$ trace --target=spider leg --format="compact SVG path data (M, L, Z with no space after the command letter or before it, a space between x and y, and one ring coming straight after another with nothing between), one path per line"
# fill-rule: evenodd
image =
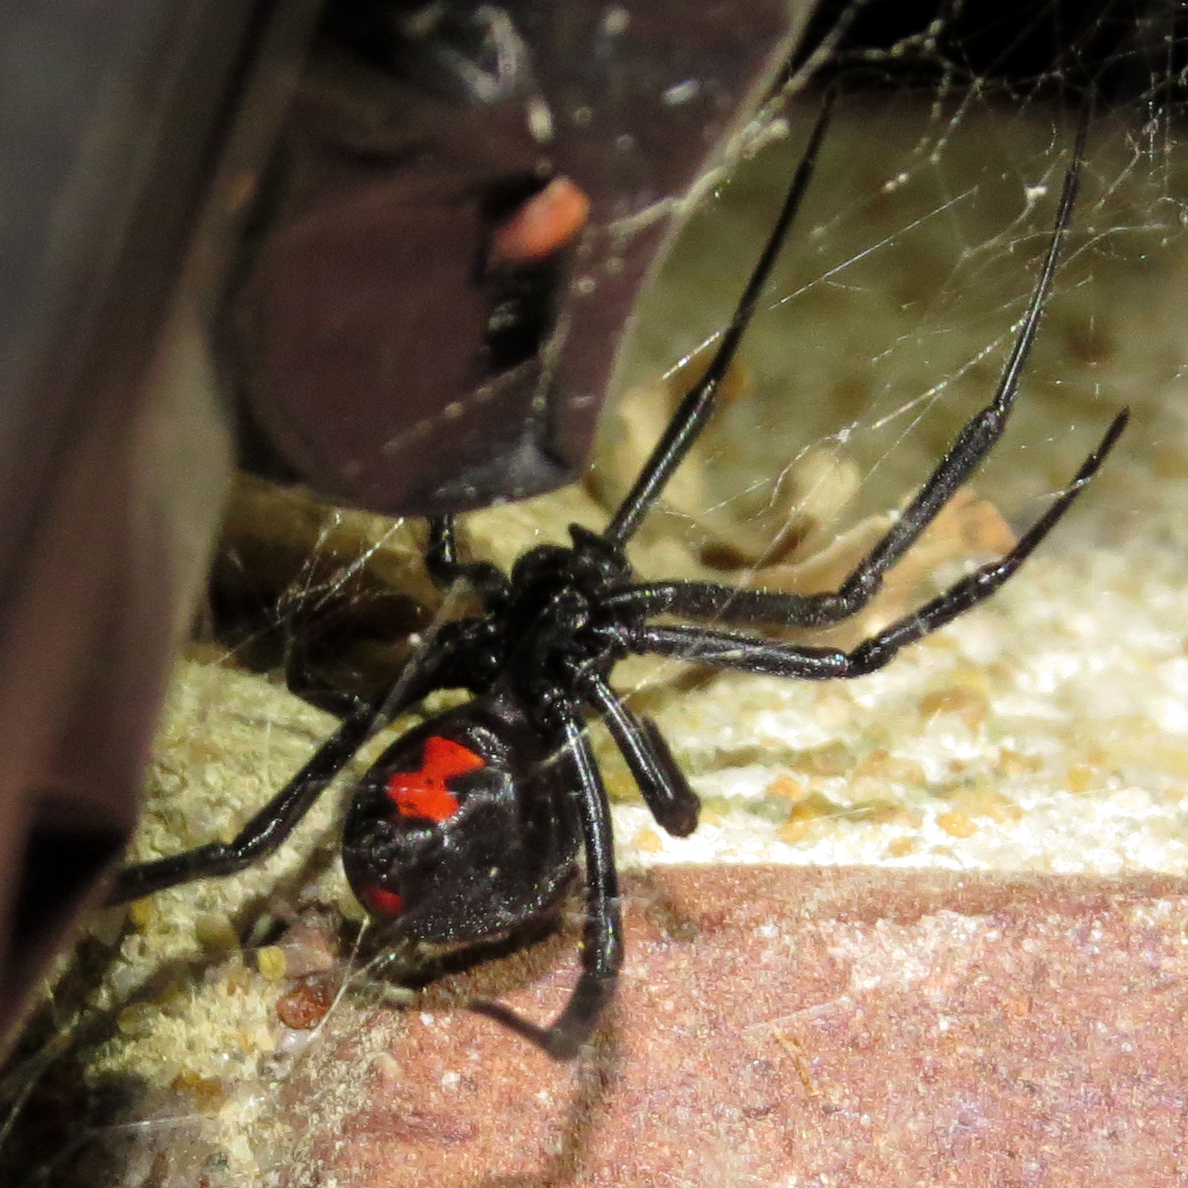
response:
M1042 517L1023 535L1008 554L971 572L920 609L897 620L850 651L786 644L737 633L711 631L697 626L645 627L636 630L628 647L635 652L668 655L717 667L804 679L854 678L885 666L901 648L933 632L994 593L1014 573L1071 506L1118 439L1129 417L1125 410L1115 418L1095 451L1086 459L1069 488L1052 503Z
M587 1041L614 991L623 955L622 931L609 805L579 710L573 705L558 706L564 733L564 752L573 770L585 852L586 916L582 945L582 971L565 1009L546 1029L531 1023L501 1004L489 1002L475 1003L472 1009L503 1024L557 1060L573 1059Z
M205 878L232 875L274 852L287 839L324 790L369 738L404 710L450 679L447 671L458 656L466 640L459 635L453 645L439 637L439 649L410 672L406 670L384 697L364 704L352 713L277 794L245 824L232 843L212 842L178 854L125 868L117 875L106 902L114 906L167 888Z
M645 615L668 613L697 618L715 618L734 625L780 624L809 628L826 626L855 615L870 602L882 586L884 575L909 550L1001 438L1014 403L1020 379L1034 341L1075 204L1086 129L1082 123L1071 164L1065 175L1062 193L1045 260L993 399L967 422L952 445L899 518L835 591L807 595L738 589L710 582L672 582L630 586L612 596L610 604Z
M605 681L599 678L589 678L584 686L591 702L605 722L619 750L623 755L644 799L657 822L670 834L680 837L691 835L698 823L700 803L672 754L665 739L651 718L636 716Z
M285 687L293 694L314 707L330 714L342 721L363 710L367 703L361 696L335 687L317 678L306 665L289 654L285 657L284 670Z
M811 178L830 117L836 92L830 92L761 255L751 274L738 305L704 376L686 395L631 489L619 507L603 535L608 542L620 546L627 542L704 428L712 412L719 386L729 368L756 309L761 292L780 253L785 238L798 212Z
M494 610L507 597L507 579L495 565L484 561L462 562L458 555L455 516L429 518L429 536L425 554L425 564L431 579L438 589L445 592L458 581L464 581L471 585L487 610Z

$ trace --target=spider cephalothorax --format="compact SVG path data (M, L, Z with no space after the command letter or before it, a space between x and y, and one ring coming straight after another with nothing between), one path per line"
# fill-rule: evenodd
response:
M1015 572L1076 499L1116 441L1127 419L1121 412L1067 487L1006 555L973 571L936 597L848 650L791 643L742 629L826 626L855 615L872 600L888 570L907 552L1001 437L1035 335L1072 213L1084 140L1082 125L1041 272L993 399L969 420L947 453L888 531L834 592L800 595L697 582L637 583L625 558L625 546L703 427L809 180L826 121L819 121L769 239L707 372L684 399L634 485L602 533L571 527L572 546L539 546L526 553L506 576L488 562L459 560L452 518L431 521L426 566L439 588L467 584L482 604L482 615L443 625L381 699L354 712L285 787L227 844L217 843L124 870L111 897L117 903L184 881L236 872L277 848L320 793L371 735L435 689L463 688L473 699L425 722L389 747L360 781L346 817L342 855L352 888L388 936L464 943L513 933L547 915L574 880L584 855L585 915L580 978L565 1010L550 1026L538 1027L493 1004L480 1006L560 1059L574 1055L590 1035L613 988L623 955L609 806L585 727L590 713L603 719L657 822L679 837L696 828L699 804L655 724L626 706L608 683L616 661L630 654L666 655L719 668L813 680L855 677L883 666L903 647L940 628L995 591Z
M570 527L573 547L539 545L520 558L513 568L505 607L494 612L504 626L506 645L505 666L511 683L547 714L553 689L566 687L583 674L606 677L614 663L627 653L622 634L627 624L606 605L614 586L630 579L630 568L621 550L609 546L595 534L576 525Z

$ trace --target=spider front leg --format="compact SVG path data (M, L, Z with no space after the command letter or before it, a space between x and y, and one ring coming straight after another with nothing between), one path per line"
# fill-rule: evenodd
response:
M803 628L825 627L847 619L864 609L878 593L888 570L904 556L1001 439L1014 404L1021 377L1037 333L1076 200L1086 127L1081 125L1072 163L1067 171L1048 249L1019 331L992 400L967 421L948 451L892 526L834 591L808 595L738 589L711 582L670 582L633 586L612 596L611 605L643 615L674 614L695 618L711 618L737 626L771 624Z
M585 854L586 916L582 943L582 969L567 1006L548 1028L540 1028L499 1003L476 1003L472 1009L499 1022L537 1046L557 1061L573 1059L587 1042L615 988L623 957L622 927L609 805L579 709L567 703L557 706L562 722L565 761L571 772Z
M358 707L271 800L249 820L231 843L212 842L175 855L125 868L117 875L106 902L110 905L121 904L171 887L205 878L229 876L274 853L291 834L322 793L368 739L403 710L423 699L429 692L450 683L456 663L466 654L468 639L464 634L444 637L439 632L429 653L403 673L384 697Z
M920 609L896 621L847 652L835 649L792 645L731 632L721 632L695 626L660 627L647 625L636 630L629 646L633 652L673 656L686 661L751 672L803 679L836 679L860 676L885 666L901 648L932 633L993 594L1016 571L1063 516L1099 468L1125 428L1129 415L1126 409L1116 416L1096 449L1088 456L1071 484L1006 555L973 571Z

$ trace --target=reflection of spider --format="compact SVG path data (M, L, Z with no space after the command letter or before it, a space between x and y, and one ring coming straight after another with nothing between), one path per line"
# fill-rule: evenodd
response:
M467 583L486 613L444 625L384 699L354 712L291 781L228 844L216 843L123 871L111 897L117 903L193 879L231 874L277 849L328 783L377 729L435 689L463 687L474 699L420 725L387 749L360 782L346 818L342 852L354 892L389 935L434 942L471 942L517 932L548 914L568 887L584 849L586 910L580 979L564 1011L543 1029L494 1004L481 1006L559 1059L573 1056L587 1039L614 987L622 956L621 924L608 802L583 721L588 709L603 718L659 825L680 837L697 826L699 804L653 721L635 715L612 690L608 679L617 661L630 654L659 654L720 668L814 680L856 677L885 665L898 650L953 620L1004 583L1064 514L1117 440L1127 416L1121 412L1069 486L1005 556L974 571L920 608L846 651L793 644L716 626L821 628L854 615L872 599L888 569L908 550L996 443L1004 428L1049 289L1074 202L1084 132L1065 180L1054 229L1040 275L993 400L972 418L901 516L834 592L810 595L744 590L706 582L635 583L624 547L705 424L719 384L738 346L809 180L825 127L821 118L761 257L705 377L687 395L628 495L602 534L571 526L572 546L538 545L520 558L507 576L490 564L458 559L452 518L433 520L425 563L438 586ZM694 625L656 625L657 615L690 618Z

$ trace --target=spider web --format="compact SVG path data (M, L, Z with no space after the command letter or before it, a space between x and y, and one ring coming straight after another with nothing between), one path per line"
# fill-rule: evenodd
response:
M1092 90L1094 111L1074 225L1010 428L963 506L881 604L848 630L860 633L926 598L1038 517L1124 403L1135 411L1130 432L1102 475L1037 556L995 600L865 680L840 687L681 672L679 665L634 661L620 666L615 683L659 723L706 803L705 824L687 841L664 838L636 802L623 764L599 737L624 868L664 861L841 863L1096 872L1188 869L1181 805L1188 772L1188 613L1182 593L1188 475L1183 300L1187 262L1182 70L1188 55L1175 4L1031 2L994 13L984 5L824 5L813 25L824 68L749 132L736 170L711 178L625 349L602 449L590 484L467 519L467 546L501 564L575 521L597 529L641 460L631 443L659 434L674 392L727 319L819 108L822 78L843 88L813 186L744 350L729 400L633 548L641 574L819 588L928 473L964 420L990 397L1046 247L1081 105ZM3 1081L0 1177L8 1185L322 1184L275 1103L284 1084L326 1038L277 1024L278 953L316 969L338 919L361 922L334 860L334 796L327 796L283 853L237 879L170 891L135 909L131 933L112 915L96 918ZM395 670L454 607L439 607L419 564L420 526L292 503L291 496L244 481L218 565L222 594L178 674L151 780L152 805L136 853L170 852L229 832L276 789L329 730L331 720L252 671L299 663L346 687ZM359 960L323 1024L357 1017L389 993ZM325 1117L350 1109L351 1089L326 1086Z

